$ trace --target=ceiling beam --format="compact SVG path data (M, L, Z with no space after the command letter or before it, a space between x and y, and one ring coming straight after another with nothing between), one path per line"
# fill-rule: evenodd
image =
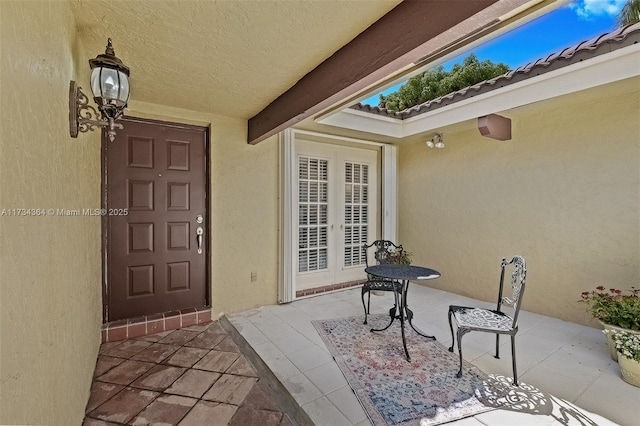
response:
M499 0L405 0L365 30L306 75L294 85L248 121L248 143L255 144L357 92L396 71L419 60L425 54L418 48L431 39L493 4Z

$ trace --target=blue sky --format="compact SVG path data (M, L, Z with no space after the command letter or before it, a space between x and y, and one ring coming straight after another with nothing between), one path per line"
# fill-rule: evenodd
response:
M444 64L445 69L450 69L453 64L460 62L471 53L475 53L481 61L488 59L496 63L501 62L506 64L513 69L599 35L613 30L617 27L616 16L627 0L576 0L509 32L505 33L483 45L466 52ZM377 94L361 102L374 106L378 104L379 97ZM397 91L401 84L381 92L387 94Z

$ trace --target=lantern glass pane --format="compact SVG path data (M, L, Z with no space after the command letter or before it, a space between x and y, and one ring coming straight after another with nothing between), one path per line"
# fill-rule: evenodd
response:
M128 77L124 73L119 71L118 73L120 80L120 90L118 98L118 105L122 104L123 105L127 103L129 96L129 86Z
M97 67L97 68L92 69L90 81L91 79L91 89L94 98L101 98L102 96L100 88L100 73L101 67Z
M118 99L118 94L120 85L118 71L113 69L107 68L102 68L102 72L100 76L101 86L102 100L110 103Z

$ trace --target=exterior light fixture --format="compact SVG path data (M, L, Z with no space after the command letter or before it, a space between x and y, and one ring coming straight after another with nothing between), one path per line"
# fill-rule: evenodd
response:
M426 145L430 148L440 148L438 149L444 148L443 135L442 133L436 133L432 138L426 141Z
M122 116L128 102L130 90L129 83L130 70L115 54L110 37L106 47L105 53L89 60L90 67L92 71L90 79L93 97L100 113L92 106L88 104L88 98L74 80L70 81L69 102L70 135L76 139L79 132L93 131L96 127L106 127L109 140L114 141L116 133L115 128L122 129L123 125L114 121Z

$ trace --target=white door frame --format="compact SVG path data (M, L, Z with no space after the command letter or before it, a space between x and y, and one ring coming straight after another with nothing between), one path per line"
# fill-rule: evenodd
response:
M295 147L295 140L297 135L328 140L332 140L381 147L382 153L382 167L381 171L382 191L381 198L382 212L382 238L395 241L397 230L397 198L396 193L397 177L397 146L364 140L343 137L290 128L279 133L280 169L280 222L281 226L279 255L280 259L279 274L278 303L286 303L295 300L295 283L296 277L295 248L293 244L296 225L293 220L294 204L294 188L292 184L296 168Z

